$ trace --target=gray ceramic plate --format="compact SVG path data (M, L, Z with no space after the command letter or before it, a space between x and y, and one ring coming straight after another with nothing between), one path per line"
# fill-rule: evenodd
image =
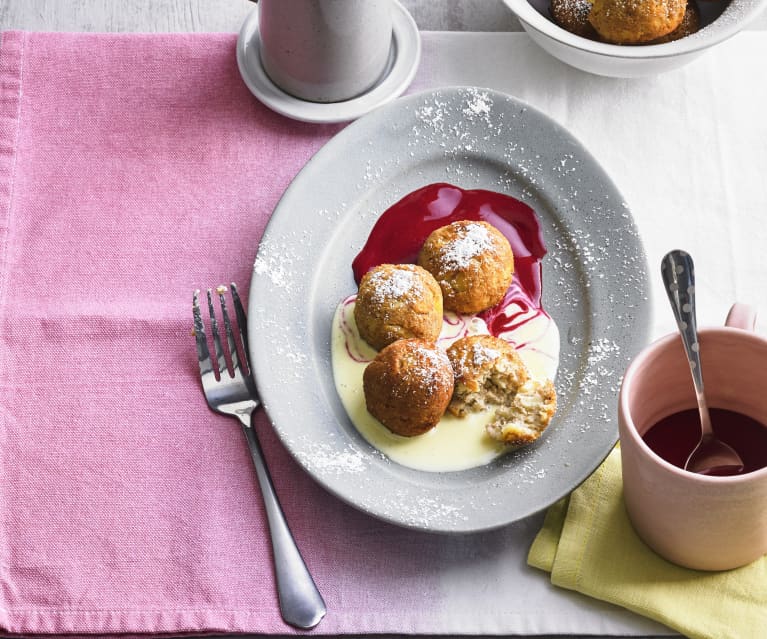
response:
M567 131L537 110L504 94L476 88L449 88L402 98L363 117L335 136L301 171L282 197L266 230L255 261L249 300L250 349L259 391L280 439L303 468L331 493L371 515L402 526L439 532L461 533L497 528L539 511L571 491L597 467L617 440L616 402L621 376L631 357L646 343L650 326L646 259L628 208L613 183L589 153ZM561 328L561 360L556 382L560 408L540 442L479 468L449 474L414 471L389 460L366 443L348 419L334 388L330 356L331 321L338 301L356 291L350 266L381 212L409 192L433 182L450 182L465 188L483 188L508 193L529 203L540 216L549 252L544 259L544 306Z

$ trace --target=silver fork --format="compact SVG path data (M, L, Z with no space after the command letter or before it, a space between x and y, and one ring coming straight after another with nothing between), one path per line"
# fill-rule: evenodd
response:
M270 532L280 609L285 622L297 628L308 629L315 627L326 614L326 606L302 558L289 529L280 505L255 431L251 422L252 413L260 405L248 360L248 348L246 332L246 317L236 286L233 282L230 289L237 320L237 333L242 350L245 367L241 364L234 332L227 309L225 296L226 286L220 286L215 290L219 298L229 354L229 365L222 343L214 308L212 290L206 290L211 332L216 358L211 357L199 303L200 290L193 293L194 331L203 390L210 409L222 414L235 417L241 422L255 468L263 499Z

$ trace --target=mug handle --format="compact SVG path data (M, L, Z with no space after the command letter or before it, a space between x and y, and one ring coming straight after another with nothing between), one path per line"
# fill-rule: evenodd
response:
M756 309L749 305L735 302L732 306L728 314L725 322L725 326L733 328L737 328L754 332L756 320Z

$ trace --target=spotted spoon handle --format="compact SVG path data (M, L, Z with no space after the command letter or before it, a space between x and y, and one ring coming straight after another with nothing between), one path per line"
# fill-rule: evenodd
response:
M694 264L691 256L686 252L679 250L674 250L665 255L661 263L661 272L663 283L671 305L681 336L693 378L696 394L701 395L704 389L700 360L696 317Z

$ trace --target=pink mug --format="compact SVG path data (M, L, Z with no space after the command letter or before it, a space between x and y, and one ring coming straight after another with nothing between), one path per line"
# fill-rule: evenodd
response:
M748 564L767 553L767 466L741 475L722 477L700 475L685 470L664 460L645 443L643 436L652 426L665 417L696 406L689 366L678 334L671 334L651 344L631 363L623 379L619 399L619 426L624 496L628 515L637 533L649 547L668 560L685 567L702 570L725 570ZM699 330L700 351L709 407L734 410L767 426L767 339L754 333L755 314L748 305L734 304L724 327Z

